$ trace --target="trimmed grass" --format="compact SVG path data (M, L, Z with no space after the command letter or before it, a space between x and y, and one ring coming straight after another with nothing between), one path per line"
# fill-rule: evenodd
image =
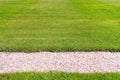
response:
M108 4L118 6L120 6L120 0L99 0L101 1Z
M120 6L113 5L105 3L100 0L0 0L0 51L19 52L23 51L27 52L46 51L120 51Z
M101 73L87 74L73 73L58 72L46 72L42 73L34 72L26 72L28 73L25 72L23 73L11 73L7 74L9 73L5 74L0 74L0 80L120 80L120 73Z

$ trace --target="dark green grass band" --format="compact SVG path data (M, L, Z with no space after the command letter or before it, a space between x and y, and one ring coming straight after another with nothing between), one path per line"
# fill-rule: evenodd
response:
M0 74L0 80L120 80L120 73L91 73L87 74L73 73L58 72L41 72L43 73L39 72L26 72L22 73L12 73L4 74Z

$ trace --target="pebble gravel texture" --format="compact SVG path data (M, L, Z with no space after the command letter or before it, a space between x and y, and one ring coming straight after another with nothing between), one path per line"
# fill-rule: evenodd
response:
M102 52L67 52L61 53L53 52L55 53L50 52L46 52L30 53L17 53L1 52L0 55L0 73L17 72L35 71L38 72L56 71L73 72L87 73L100 72L120 72L120 53Z

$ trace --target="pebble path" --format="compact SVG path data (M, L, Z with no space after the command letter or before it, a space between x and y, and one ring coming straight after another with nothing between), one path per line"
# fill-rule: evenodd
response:
M41 72L56 71L73 72L86 73L103 72L120 72L120 53L102 52L64 52L56 53L58 52L51 53L53 52L46 52L28 53L20 53L0 52L0 73L17 72L23 72L32 71Z

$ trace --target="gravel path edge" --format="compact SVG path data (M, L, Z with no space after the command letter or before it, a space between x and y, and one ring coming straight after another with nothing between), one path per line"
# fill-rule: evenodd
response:
M33 53L15 52L0 52L0 73L20 72L26 72L30 71L41 72L56 71L73 72L86 73L103 72L120 72L120 52L87 52L58 52L60 53L54 52L39 52Z

